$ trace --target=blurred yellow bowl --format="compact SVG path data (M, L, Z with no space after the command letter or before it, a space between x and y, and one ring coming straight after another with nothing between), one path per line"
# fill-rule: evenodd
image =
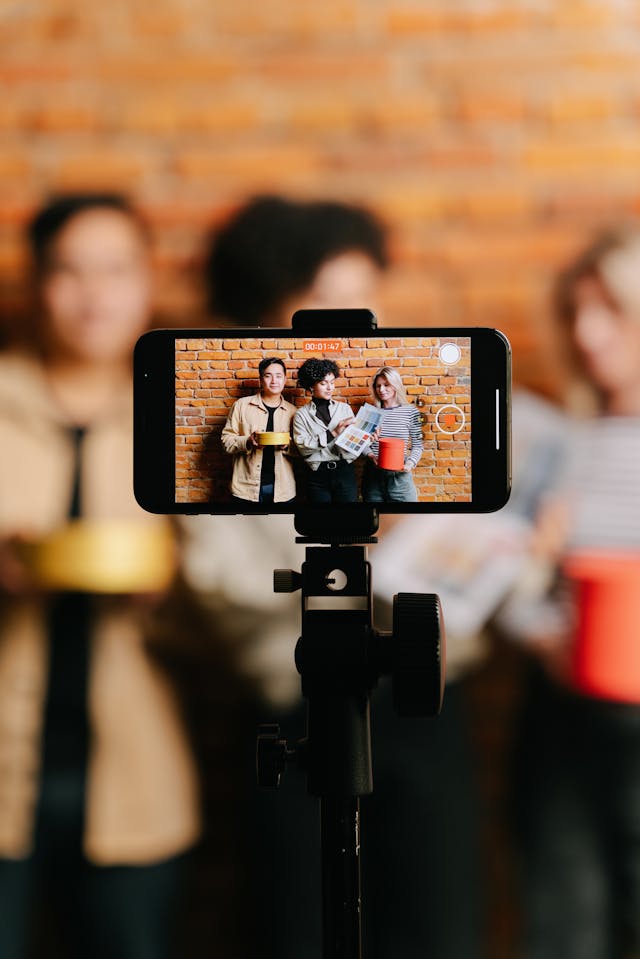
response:
M76 520L39 541L21 545L22 558L38 585L46 589L106 593L127 593L160 591L168 586L175 569L175 548L172 534L168 523L143 523L132 521Z
M282 445L288 445L290 441L290 434L287 432L279 432L267 431L265 432L259 432L256 434L258 443L259 446Z

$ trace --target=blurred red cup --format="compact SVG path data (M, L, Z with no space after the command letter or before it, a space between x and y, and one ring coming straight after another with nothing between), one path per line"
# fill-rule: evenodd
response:
M582 693L604 699L640 703L640 555L611 552L593 553L577 552L566 559L563 565L564 574L574 584L577 618L572 658L572 677L575 688Z

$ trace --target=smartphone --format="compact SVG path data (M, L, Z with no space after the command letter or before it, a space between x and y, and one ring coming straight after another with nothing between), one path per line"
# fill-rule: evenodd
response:
M336 505L356 512L366 504L386 513L485 512L502 508L510 494L510 346L504 334L489 328L381 328L349 336L347 324L340 335L314 335L283 329L154 330L142 336L134 348L134 494L142 507L156 513L294 513L308 506L329 510Z

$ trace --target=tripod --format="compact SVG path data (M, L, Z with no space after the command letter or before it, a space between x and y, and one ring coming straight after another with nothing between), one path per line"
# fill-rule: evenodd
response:
M307 736L291 747L280 735L278 726L261 726L257 746L258 781L263 787L278 787L287 762L297 762L307 773L309 793L320 798L322 874L323 959L361 959L360 797L373 792L370 722L370 694L381 675L392 675L394 706L400 716L435 716L441 708L444 684L444 636L439 598L431 594L400 593L394 599L392 632L377 631L373 625L371 569L366 557L366 544L375 543L379 517L373 508L360 514L357 529L348 511L332 510L329 531L326 516L310 512L296 515L297 541L308 544L302 571L275 570L274 591L291 592L301 588L302 632L294 654L308 708ZM350 608L344 608L343 597L348 597Z

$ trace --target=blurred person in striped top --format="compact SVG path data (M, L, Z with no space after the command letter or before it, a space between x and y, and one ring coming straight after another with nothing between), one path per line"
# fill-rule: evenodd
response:
M555 490L543 507L539 521L537 551L550 572L549 585L537 596L519 592L512 599L511 633L519 633L537 659L516 742L515 789L523 900L523 956L527 959L629 959L640 954L640 743L640 561L640 230L623 229L600 236L561 274L557 286L557 309L574 371L566 404L582 414L566 438L567 455Z

